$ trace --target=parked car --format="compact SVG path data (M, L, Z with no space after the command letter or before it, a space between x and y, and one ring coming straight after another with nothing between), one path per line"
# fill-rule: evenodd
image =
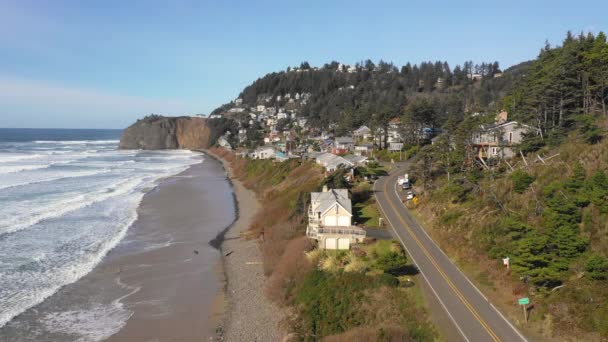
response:
M408 190L412 188L411 183L407 182L408 183L403 183L401 186L403 190Z
M407 200L411 200L412 199L416 196L414 192L410 191L408 191L406 198Z

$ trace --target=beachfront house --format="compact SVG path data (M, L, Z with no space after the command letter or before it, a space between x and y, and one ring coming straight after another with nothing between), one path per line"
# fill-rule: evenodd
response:
M309 238L317 240L320 248L325 249L349 249L352 244L363 242L367 232L361 228L352 225L352 204L346 189L329 189L324 185L322 192L311 192L311 203L308 212L308 225L306 233Z

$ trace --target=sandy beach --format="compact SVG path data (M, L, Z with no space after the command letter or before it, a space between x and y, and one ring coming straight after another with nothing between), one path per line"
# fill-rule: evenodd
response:
M238 204L238 218L225 234L221 249L224 256L223 263L226 281L225 291L226 297L226 309L222 323L223 338L227 341L279 341L283 338L279 328L279 323L282 317L281 310L267 298L264 291L267 278L264 276L261 253L257 241L241 239L241 234L248 230L253 216L259 208L260 204L253 191L246 189L238 179L234 178L231 174L229 164L223 163L230 177Z

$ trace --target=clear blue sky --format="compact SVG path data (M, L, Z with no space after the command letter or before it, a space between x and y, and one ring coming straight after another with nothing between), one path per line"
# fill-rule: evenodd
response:
M331 1L133 1L0 0L0 127L123 128L137 118L152 112L172 115L209 112L219 105L236 97L242 88L266 73L284 69L306 60L315 66L334 60L349 64L366 59L391 61L398 65L427 60L446 60L453 66L469 59L477 62L498 60L503 67L534 58L547 38L552 44L560 43L567 31L608 31L607 1Z

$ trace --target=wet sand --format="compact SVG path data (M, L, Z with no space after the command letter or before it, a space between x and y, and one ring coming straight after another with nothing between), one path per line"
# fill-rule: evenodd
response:
M221 259L219 251L208 244L235 219L234 201L230 185L220 164L207 156L204 163L194 166L179 175L166 179L156 189L145 196L139 208L139 218L130 229L130 233L145 241L157 236L169 236L170 240L167 246L147 251L136 247L134 253L119 251L106 262L105 268L119 268L117 276L124 285L139 290L122 301L133 313L125 327L111 337L108 341L207 341L214 335L223 304L218 298L221 288L221 273L217 269Z

